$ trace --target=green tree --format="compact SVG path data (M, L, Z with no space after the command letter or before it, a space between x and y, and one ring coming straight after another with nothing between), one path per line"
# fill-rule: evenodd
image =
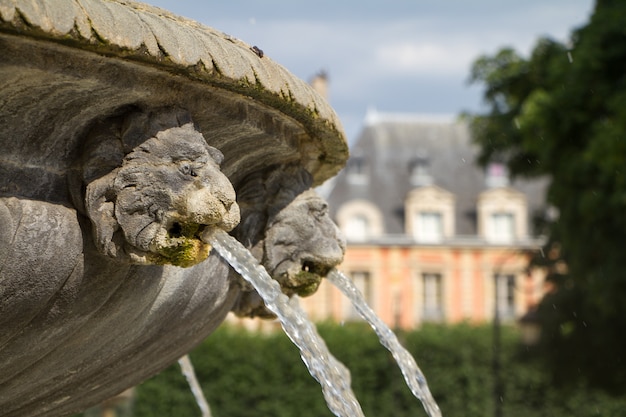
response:
M618 390L626 387L626 286L626 2L618 0L598 0L588 24L574 31L567 45L548 39L540 39L528 59L509 49L503 49L492 56L484 56L475 61L469 80L485 85L484 98L488 106L487 113L470 116L472 133L481 150L478 162L484 165L490 161L506 162L512 176L549 178L547 200L557 214L538 223L549 239L542 258L535 260L549 268L549 279L555 283L556 290L544 297L539 309L544 322L544 349L558 381L572 381L579 374L588 377L591 383Z

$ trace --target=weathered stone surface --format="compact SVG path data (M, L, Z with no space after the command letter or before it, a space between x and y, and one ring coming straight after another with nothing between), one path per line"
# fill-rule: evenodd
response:
M231 307L238 289L223 278L229 269L216 256L195 267L185 269L172 266L137 266L113 262L98 254L90 243L91 237L86 231L81 237L81 225L74 210L60 205L20 199L2 199L3 205L22 212L12 218L16 231L7 257L3 259L0 280L2 287L0 362L0 400L2 404L2 414L7 416L62 415L80 409L117 393L125 386L134 384L181 356L219 325ZM25 248L19 243L36 243L35 250Z
M269 198L297 169L309 176L297 192L320 183L338 171L347 157L347 147L335 113L312 89L265 56L261 57L246 44L222 33L147 5L115 0L0 0L0 247L0 409L3 416L61 416L83 409L151 376L180 357L215 329L237 301L242 288L219 257L213 254L201 263L185 268L168 265L138 265L103 254L94 243L94 231L85 198L88 185L125 164L85 176L85 157L93 130L108 120L130 114L148 114L157 108L183 109L209 147L224 154L220 168L237 195L253 178L266 178L261 200L244 198L240 203L242 221L255 227L236 229L238 239L256 244L263 240L268 218L277 214ZM298 195L290 191L278 199L281 209ZM139 144L122 151L124 158ZM184 123L173 129L186 129Z

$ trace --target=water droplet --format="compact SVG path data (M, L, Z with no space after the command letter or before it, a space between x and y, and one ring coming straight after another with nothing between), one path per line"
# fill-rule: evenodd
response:
M570 64L573 63L573 57L570 50L569 52L568 50L567 54L568 60Z

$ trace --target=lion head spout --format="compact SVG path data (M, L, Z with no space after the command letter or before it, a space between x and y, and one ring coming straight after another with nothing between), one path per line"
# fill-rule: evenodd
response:
M264 177L250 178L239 194L246 212L242 223L234 232L248 238L256 236L258 240L251 243L250 250L272 277L280 284L282 292L289 296L307 296L314 293L330 270L342 262L345 249L345 241L338 228L329 216L327 203L313 190L309 188L312 181L311 175L305 170L295 167L283 167L284 176L278 177ZM247 288L242 292L233 310L237 315L247 317L256 316L266 318L274 318L254 289ZM261 198L266 204L253 203Z
M200 238L206 228L215 227L230 231L238 224L240 217L235 192L232 185L219 168L224 157L219 150L208 145L201 133L196 130L185 113L179 110L152 113L135 113L122 119L118 118L96 129L92 139L96 141L90 150L83 172L85 187L84 207L93 227L95 245L100 252L115 259L140 264L170 264L185 267L199 263L208 257L211 247Z

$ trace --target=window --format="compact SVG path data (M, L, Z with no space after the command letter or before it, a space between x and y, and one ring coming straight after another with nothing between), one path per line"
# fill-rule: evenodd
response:
M410 180L411 184L415 186L427 186L432 184L433 180L430 174L429 163L428 159L424 158L416 158L410 162L409 166Z
M415 229L413 234L419 242L430 243L436 243L441 241L443 237L443 229L442 214L439 212L423 211L425 212L418 212L416 220L414 224Z
M515 314L515 276L511 274L495 274L495 286L496 306L497 312L500 318L509 319L514 318Z
M342 204L337 211L336 217L339 228L348 241L359 242L378 237L383 234L383 220L378 208L367 200L355 199Z
M365 271L354 271L350 273L350 277L354 284L356 288L360 291L368 305L372 306L372 302L371 281L369 272ZM346 300L348 304L348 311L347 318L350 320L359 320L362 318L350 301Z
M492 213L489 219L488 232L487 238L493 242L512 242L515 237L514 224L515 226L514 215L511 213L502 212Z
M422 186L412 189L407 195L405 202L405 211L406 215L405 224L405 230L406 234L412 236L417 242L424 243L438 243L442 242L444 238L448 238L454 236L455 218L455 210L454 208L455 198L453 194L439 187L431 185L432 186Z
M478 225L478 230L480 235L489 242L500 244L509 244L519 239L523 239L527 236L528 230L528 203L525 195L519 191L506 187L504 188L494 188L483 192L479 195L477 203Z
M422 274L423 286L423 305L422 318L426 321L437 321L443 318L442 286L442 278L441 274L427 273Z
M366 239L370 234L370 228L368 220L364 215L355 214L347 220L344 232L348 240L355 241L362 241Z
M349 183L354 184L367 184L368 180L366 170L366 161L364 157L357 156L350 159L347 164L347 179Z

